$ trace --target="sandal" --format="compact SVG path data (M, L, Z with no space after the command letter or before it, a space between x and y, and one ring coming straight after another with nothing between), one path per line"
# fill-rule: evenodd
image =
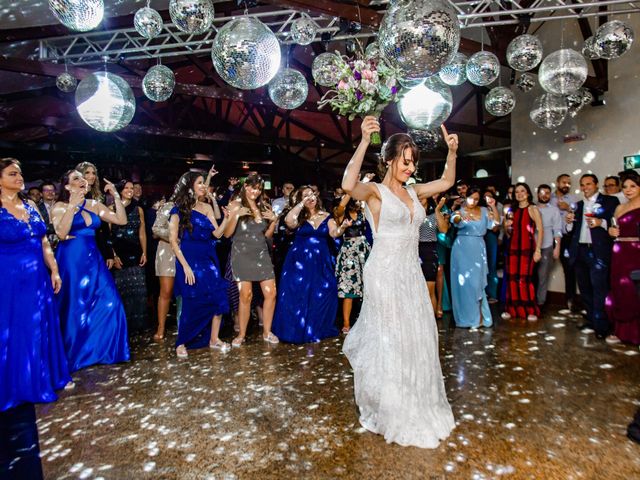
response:
M176 354L178 358L186 358L188 357L188 353L186 348L185 345L181 345L176 348Z
M348 334L350 330L350 327L343 327L341 331L344 335Z
M224 353L224 352L228 352L231 348L231 346L227 343L218 339L213 343L209 343L209 348L215 350L219 350Z
M235 337L232 341L231 346L235 348L241 347L245 342L245 337Z
M160 335L156 333L156 334L153 335L153 340L156 341L160 341L164 339L164 335Z
M279 339L273 333L269 332L270 333L265 336L263 334L263 340L266 342L273 344L277 344L279 343Z

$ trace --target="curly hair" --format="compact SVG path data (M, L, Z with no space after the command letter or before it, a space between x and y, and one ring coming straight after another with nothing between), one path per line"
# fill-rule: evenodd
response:
M17 166L18 168L22 168L20 163L17 159L10 157L5 158L0 158L0 177L3 171L10 166L13 165ZM23 192L18 192L18 197L25 201L26 197ZM0 207L2 207L2 203L0 198Z
M93 185L91 185L89 190L86 195L86 198L91 199L102 202L104 201L104 197L101 191L100 185L100 181L97 167L93 163L89 162L82 162L76 165L75 170L79 171L84 176L86 172L89 168L93 168L96 176L96 179Z
M199 177L203 177L202 173L189 171L183 174L175 185L174 191L170 199L179 210L179 220L180 218L179 228L180 236L186 231L193 232L193 226L191 222L191 213L198 200L193 189L193 185Z

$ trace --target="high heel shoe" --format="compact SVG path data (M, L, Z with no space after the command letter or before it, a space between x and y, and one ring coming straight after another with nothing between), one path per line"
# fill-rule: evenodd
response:
M237 348L241 347L245 342L245 337L237 337L232 340L231 345L232 347Z
M186 348L185 345L181 345L176 348L176 354L178 358L186 358L188 357L188 353Z

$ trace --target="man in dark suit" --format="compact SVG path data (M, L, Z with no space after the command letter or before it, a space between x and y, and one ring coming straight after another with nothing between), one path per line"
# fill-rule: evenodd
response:
M38 209L47 227L47 231L46 233L52 248L55 248L57 244L57 237L50 217L51 211L56 201L56 188L53 182L45 180L41 185L39 190L42 192L42 199L37 204Z
M574 264L581 296L587 313L586 322L580 327L588 331L595 331L597 338L603 339L610 333L610 327L605 311L605 301L609 288L609 269L613 242L607 231L610 221L619 202L617 198L598 193L598 178L592 174L584 174L580 180L580 186L584 199L578 202L575 213L567 213L566 220L569 224L566 229L573 231L569 253L570 264Z

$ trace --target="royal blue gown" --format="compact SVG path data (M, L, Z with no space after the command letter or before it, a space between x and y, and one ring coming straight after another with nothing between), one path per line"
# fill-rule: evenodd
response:
M272 329L273 333L284 341L292 343L303 343L316 342L325 338L337 336L338 332L335 322L338 305L338 294L334 261L329 248L330 237L328 224L330 217L327 217L316 229L307 221L298 229L292 246L287 253L280 280L278 297Z
M95 232L100 227L101 221L98 215L84 208L86 200L74 217L69 234L71 238L60 242L56 251L56 256L62 280L62 288L57 297L64 342L69 366L72 372L96 364L113 364L130 360L126 318L123 306L113 279L97 246ZM82 214L83 210L89 215L91 220L88 226Z
M2 311L0 315L0 412L10 409L22 403L35 403L56 401L57 397L54 391L64 387L70 380L60 329L59 318L54 299L49 269L45 265L42 248L42 240L46 232L46 226L34 207L25 203L25 207L29 215L28 223L17 219L4 208L0 208L0 263L5 270L0 277L0 304Z
M228 284L221 271L216 253L216 241L213 235L214 227L207 216L193 209L191 215L192 232L185 230L181 235L180 248L195 277L195 285L188 285L185 281L185 276L183 268L180 262L176 261L175 296L182 296L182 308L177 337L176 346L184 345L188 348L202 348L209 343L212 320L214 316L221 315L229 311L229 304L227 294ZM171 210L171 215L179 215L179 210L175 207Z

